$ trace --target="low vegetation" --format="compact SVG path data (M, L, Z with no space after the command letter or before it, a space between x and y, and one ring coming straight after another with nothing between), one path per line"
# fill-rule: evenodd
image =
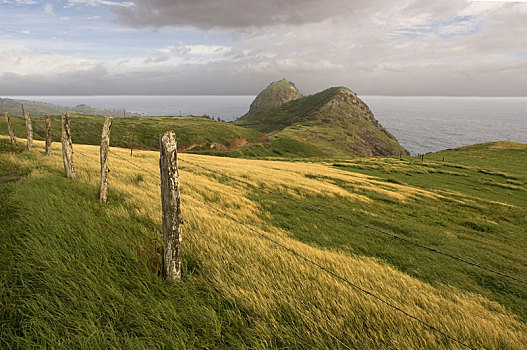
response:
M112 145L123 147L132 147L153 150L157 150L159 143L159 134L166 130L173 129L178 136L178 148L184 150L202 151L235 148L253 143L265 142L266 136L254 130L240 127L231 123L215 121L205 117L130 117L128 118L115 118L112 134ZM100 132L104 120L102 116L73 115L71 123L72 127L72 139L74 143L100 145ZM45 118L37 117L32 119L35 136L36 140L45 140ZM16 136L26 136L25 123L22 117L10 117ZM61 135L61 116L53 116L51 121L53 138L54 141L60 141ZM6 123L3 121L0 125L0 134L8 135Z
M348 89L340 87L334 87L310 96L306 96L283 104L278 107L246 115L235 121L237 125L248 127L269 134L270 144L262 145L258 147L267 149L280 156L315 157L333 157L387 155L407 155L407 152L387 130L382 127L374 117L367 105ZM241 151L249 156L253 149L246 149Z
M22 110L30 114L35 117L41 117L47 114L54 115L60 115L67 112L72 113L91 115L99 115L115 117L130 116L139 116L139 114L113 109L97 109L84 104L82 104L72 107L59 106L49 103L25 100L21 100L8 98L0 98L0 112L7 112L11 115L22 115Z
M99 179L99 148L87 145L74 145L77 179L68 181L63 175L59 143L54 143L51 157L43 156L43 143L38 140L32 154L11 148L1 136L0 178L19 178L0 185L1 279L0 348L200 348L246 349L251 348L341 348L456 349L462 346L342 282L206 206L202 201L229 214L382 298L475 348L498 349L522 349L527 343L527 294L525 285L396 240L265 191L280 192L316 207L326 208L364 224L370 225L527 280L525 221L527 205L527 144L493 143L426 155L424 161L409 157L336 159L322 162L254 160L180 154L184 224L183 234L184 258L182 283L169 285L160 278L161 224L157 152L138 151L130 158L128 150L112 147L109 202L106 206L96 201ZM249 182L251 186L223 177L221 173Z
M302 97L292 82L285 79L271 84L258 95L251 105L249 112L233 123L217 122L206 117L147 117L117 118L114 123L117 127L113 137L113 144L122 147L137 147L150 150L157 149L157 135L168 129L174 129L178 137L178 148L183 151L189 151L194 153L247 158L317 158L384 155L407 155L407 152L390 133L379 124L366 104L357 97L351 90L344 88L331 88L310 96ZM103 121L101 116L90 116L95 110L88 110L89 106L79 106L81 114L73 115L72 127L74 143L99 145L99 131ZM33 119L37 139L43 139L45 130L42 110L51 110L51 114L59 114L52 118L53 129L58 130L60 126L60 107L47 104L26 102L26 112L39 111ZM4 111L20 111L20 103L14 100L1 100L0 105ZM15 125L15 134L25 135L24 122L19 118L12 118ZM6 126L1 123L0 134L7 134ZM55 139L59 140L60 134L55 131Z

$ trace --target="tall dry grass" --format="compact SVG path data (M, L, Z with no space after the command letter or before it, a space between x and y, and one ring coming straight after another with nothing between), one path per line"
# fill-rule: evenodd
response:
M411 277L377 259L307 245L292 238L288 232L275 227L258 203L249 199L247 187L226 185L218 178L183 161L188 160L258 185L301 198L306 195L319 194L327 197L330 205L332 197L344 197L352 204L371 200L366 195L345 190L330 181L320 180L325 176L340 179L359 189L367 189L401 201L440 197L437 193L409 186L381 182L373 177L346 172L321 164L236 159L180 154L180 178L182 186L182 209L184 217L183 246L185 259L195 261L201 277L229 301L252 316L245 322L259 334L262 347L302 347L306 344L294 339L308 339L313 348L345 348L326 333L330 333L352 348L363 347L405 349L455 349L461 346L333 277L221 215L186 194L191 194L236 218L257 227L265 227L265 233L284 245L345 277L350 281L476 348L493 349L523 349L527 343L527 326L502 306L479 295L467 293L446 285L431 285ZM135 214L149 218L161 226L160 189L158 177L133 166L117 157L122 157L154 173L158 173L158 152L135 151L132 159L127 149L111 148L109 191L116 193L135 209ZM96 187L99 181L98 146L74 145L77 180ZM38 157L44 168L33 172L32 176L46 176L48 169L61 172L60 144L54 143L51 157ZM123 207L111 209L111 215L125 217L131 214ZM43 143L35 141L35 152L43 152ZM138 250L150 250L154 248L137 246ZM159 237L159 232L152 232L153 237Z

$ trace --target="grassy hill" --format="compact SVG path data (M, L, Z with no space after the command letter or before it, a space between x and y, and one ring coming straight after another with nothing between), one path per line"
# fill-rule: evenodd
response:
M426 157L423 162L415 158L367 158L321 162L286 162L223 158L181 153L182 208L185 222L183 230L183 278L180 284L168 285L160 278L161 224L157 152L139 151L130 159L127 149L112 148L109 202L107 206L96 201L99 179L99 148L87 145L74 145L78 179L66 180L63 175L59 143L53 145L52 157L44 157L42 141L31 154L11 149L4 137L0 137L0 296L0 348L175 348L179 349L322 348L358 348L433 349L462 348L450 340L329 275L204 205L195 197L223 211L377 295L476 348L499 349L522 349L527 342L527 292L525 285L393 239L374 231L285 199L266 190L283 193L316 207L328 208L355 220L527 280L525 217L527 206L527 144L493 143L443 152ZM251 186L220 176L220 172L252 184Z
M238 119L235 123L241 126L252 128L261 132L269 133L270 144L256 146L262 148L266 148L275 154L289 156L298 152L297 156L327 157L387 155L406 155L407 152L388 131L379 124L366 104L359 99L353 92L345 88L337 87L328 89L316 94L291 101L274 108L246 115ZM246 154L253 149L245 149Z
M327 103L338 96L340 92L340 88L330 88L319 93L295 100L289 103L282 104L275 109L267 110L240 117L235 124L253 128L266 133L282 130L288 126L300 123L317 121L318 117L315 113Z
M112 145L123 147L130 147L133 138L134 148L139 148L155 150L159 147L159 134L166 130L173 129L178 137L178 148L182 150L191 150L197 152L201 150L224 149L242 147L252 143L262 142L267 139L264 135L254 130L237 126L231 123L214 121L204 117L131 117L129 118L115 118L111 137ZM104 116L73 115L71 123L72 139L75 143L99 145ZM32 118L35 139L40 140L45 139L45 121L43 117ZM18 137L25 137L26 133L24 119L20 117L11 117L12 122L15 133ZM52 132L54 141L60 142L61 132L61 116L52 116ZM0 124L0 134L7 135L7 125L4 120Z
M116 117L123 117L123 110L107 109L98 109L82 104L75 107L70 107L58 106L53 104L42 102L5 98L0 98L0 114L7 112L11 115L22 115L22 104L24 107L25 112L29 113L33 116L45 116L46 114L55 115L60 115L67 112L72 113L91 115L98 115ZM139 116L139 114L125 112L125 116Z
M248 112L246 116L256 114L256 113L278 107L287 102L301 98L302 96L293 83L284 79L271 83L268 87L258 94L251 104Z
M257 96L251 105L250 111L234 123L218 122L202 117L149 117L115 118L112 141L115 146L130 147L133 135L135 147L147 149L157 149L158 145L157 137L164 130L175 129L178 136L178 146L181 151L190 151L196 153L245 158L317 158L407 154L394 137L377 122L368 107L350 90L343 88L331 88L312 96L302 97L294 85L285 79L271 84ZM65 109L50 104L6 99L0 99L1 110L9 111L17 136L25 136L25 128L23 119L15 116L20 115L21 101L32 116L36 139L44 139L45 127L43 116L45 113L52 114L52 125L55 141L60 140L60 115ZM81 113L74 114L72 123L73 141L77 143L97 145L100 143L100 131L103 121L103 116L89 115L97 112L113 115L115 111L99 111L86 106L80 106L68 111ZM7 135L6 125L2 122L0 126L0 134Z

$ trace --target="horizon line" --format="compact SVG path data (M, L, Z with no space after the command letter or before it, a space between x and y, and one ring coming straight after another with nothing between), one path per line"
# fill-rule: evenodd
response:
M66 94L13 94L11 95L0 95L0 98L6 99L7 98L30 97L254 97L259 94L152 94L154 95L146 94L72 94L74 95ZM431 97L454 98L527 98L527 95L499 96L495 95L491 96L477 95L395 95L385 94L387 95L379 94L357 94L357 96L380 97ZM309 96L314 94L310 94L308 95L301 95L304 96Z

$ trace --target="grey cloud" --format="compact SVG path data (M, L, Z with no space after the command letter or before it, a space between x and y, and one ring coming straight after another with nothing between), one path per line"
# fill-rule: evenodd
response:
M372 69L363 70L353 63L340 70L305 71L301 69L288 71L265 66L266 61L262 59L259 69L251 69L248 63L258 65L258 61L252 59L245 62L232 62L227 60L203 65L183 65L175 69L162 69L146 72L132 72L124 74L111 74L101 67L86 71L46 77L37 75L25 76L6 74L0 77L0 95L57 94L71 95L80 94L153 94L157 95L200 94L256 94L270 82L284 78L294 81L303 94L311 94L331 86L347 86L361 95L377 94L384 95L439 95L522 96L527 89L527 67L518 62L505 64L490 62L475 64L466 63L454 67L447 65L423 66L400 65L395 69L376 63L367 66ZM243 69L239 69L242 63L248 64Z
M317 23L336 18L346 19L350 21L360 21L376 14L386 14L392 17L404 13L408 16L430 15L444 17L453 15L459 9L467 6L467 2L463 0L444 0L440 2L431 2L427 0L414 0L392 3L381 0L334 0L330 1L310 0L167 0L134 0L135 7L115 8L111 10L118 15L117 22L136 28L159 28L169 26L182 27L187 26L207 30L215 28L231 29L258 28L280 25L300 25L310 23Z
M226 28L233 29L257 27L285 24L297 25L307 23L319 22L323 20L348 14L355 8L360 8L361 4L368 4L366 0L355 1L343 0L334 0L329 2L314 0L189 0L135 0L135 8L116 8L112 11L118 15L117 22L138 28L145 27L158 28L168 26L189 26L207 30L213 28Z

